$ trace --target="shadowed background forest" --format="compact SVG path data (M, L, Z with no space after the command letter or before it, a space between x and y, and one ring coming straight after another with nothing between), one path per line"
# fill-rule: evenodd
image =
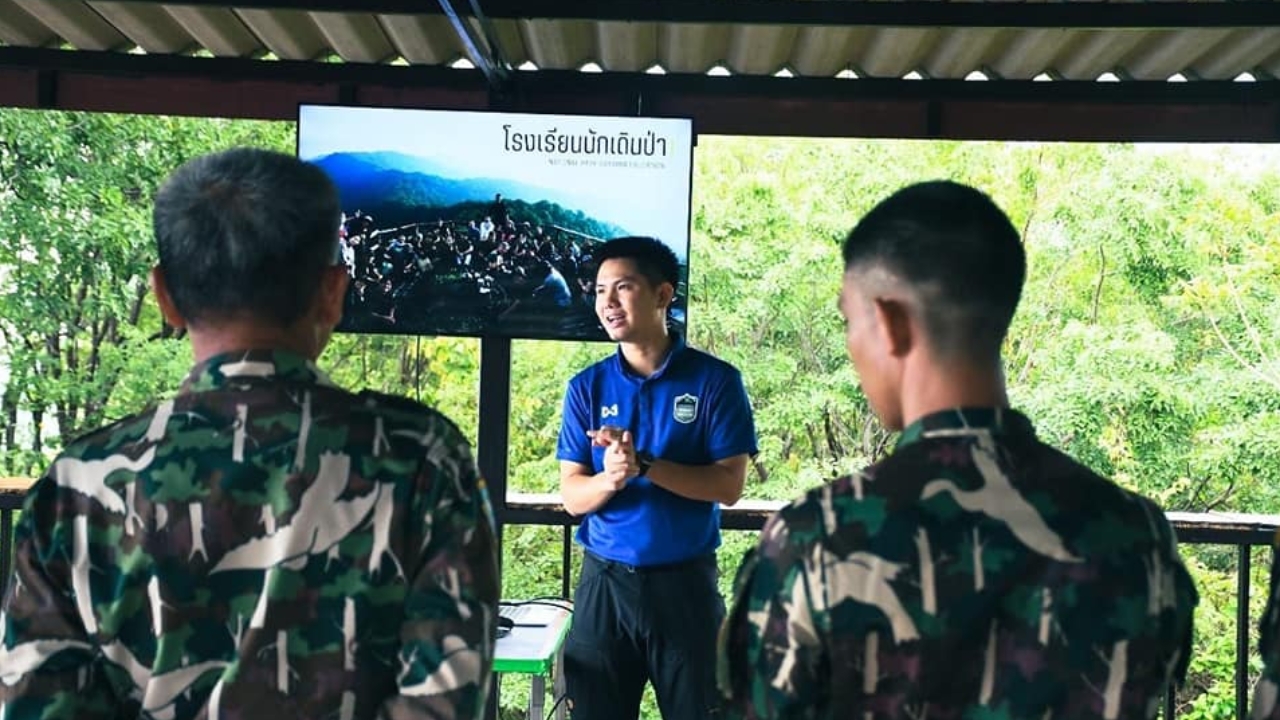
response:
M894 441L871 416L846 356L835 301L840 278L839 241L861 214L892 190L910 182L941 177L972 183L992 194L1025 234L1030 275L1005 353L1012 402L1031 417L1044 438L1120 484L1155 497L1166 510L1273 513L1277 507L1280 446L1280 149L1267 147L925 142L701 137L696 153L690 281L690 342L739 366L755 408L761 451L749 473L746 498L782 500L880 457ZM215 149L246 143L293 152L293 124L0 110L0 474L34 477L65 440L170 395L191 365L189 347L164 326L146 288L146 272L154 260L150 199L165 175L185 159ZM474 339L336 336L320 363L339 383L413 396L446 412L475 440L480 343ZM514 341L509 487L518 492L554 492L559 478L554 450L564 385L572 373L613 350L605 344ZM1183 547L1202 594L1190 681L1178 698L1180 718L1232 718L1236 557L1229 547ZM518 526L505 529L504 596L527 597L560 593L560 529ZM754 533L726 532L720 560L724 590ZM1251 606L1255 626L1264 601L1270 550L1254 551ZM504 714L524 703L525 682L503 683ZM659 717L649 697L645 717Z

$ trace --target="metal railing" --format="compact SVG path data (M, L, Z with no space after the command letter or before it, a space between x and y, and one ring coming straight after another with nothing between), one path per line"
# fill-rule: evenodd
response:
M29 480L9 478L0 478L0 599L3 598L9 580L12 575L14 518L17 511L21 509Z
M1280 516L1221 513L1174 513L1167 515L1177 534L1180 545L1221 545L1234 547L1237 561L1235 689L1237 719L1246 720L1250 692L1248 672L1251 621L1248 602L1251 588L1252 547L1271 545L1280 525ZM503 525L561 526L561 597L570 598L573 587L572 566L572 528L579 520L565 512L558 495L509 493L505 504L497 509ZM0 485L0 595L11 577L13 557L13 523L15 512L21 508L26 488L10 483ZM758 531L772 513L784 503L746 500L722 511L722 527L728 531ZM1171 688L1165 699L1163 718L1176 717L1174 692Z
M1270 546L1280 525L1280 516L1225 513L1192 513L1170 512L1167 516L1175 530L1180 545L1218 545L1234 547L1237 566L1236 607L1236 655L1234 665L1234 682L1237 720L1246 720L1251 691L1248 673L1251 621L1249 612L1252 560L1250 549L1259 546ZM580 520L564 512L559 495L508 493L506 507L499 510L503 525L562 526L561 592L563 597L570 599L573 585L571 576L572 528ZM732 507L722 509L722 529L730 531L759 531L770 515L785 503L772 501L744 500ZM1170 688L1165 697L1163 718L1176 718L1176 700L1174 688Z

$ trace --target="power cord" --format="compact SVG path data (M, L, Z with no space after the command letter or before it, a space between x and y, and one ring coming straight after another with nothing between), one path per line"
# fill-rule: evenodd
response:
M551 720L560 704L568 698L568 694L564 694L559 697L551 707L546 716L546 720Z
M543 596L527 600L513 601L499 601L500 607L518 607L528 605L546 605L563 611L572 616L573 612L572 604L561 598L554 596ZM512 619L502 616L500 611L497 622L496 631L496 638L502 638L510 635L513 628L518 624Z
M501 606L515 607L527 605L544 605L553 607L573 613L572 603L556 596L543 596L525 600L511 601L513 600L499 601Z
M527 605L544 605L554 607L572 614L574 610L571 602L558 596L541 596L525 600L503 600L499 602L499 606L517 607ZM558 707L568 699L567 693L557 698L547 713L545 720L552 720Z

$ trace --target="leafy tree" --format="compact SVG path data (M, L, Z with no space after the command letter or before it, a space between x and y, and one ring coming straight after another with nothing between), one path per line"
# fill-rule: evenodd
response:
M197 153L236 143L289 145L288 126L153 117L139 123L108 114L0 111L0 278L6 287L0 307L0 335L8 378L3 391L3 447L7 473L32 473L50 439L55 446L155 396L186 362L179 345L151 341L172 335L148 299L147 272L153 260L150 224L151 197L171 168ZM31 414L29 438L19 438L19 412Z
M1023 232L1029 257L1029 280L1005 353L1012 401L1031 415L1043 437L1119 483L1156 497L1168 510L1271 512L1280 500L1276 438L1280 428L1280 177L1274 149L1063 144L701 138L695 173L693 239L689 270L691 341L741 368L756 412L762 449L749 478L747 496L780 500L881 457L893 440L870 413L847 358L835 302L840 280L839 242L858 217L882 197L908 182L943 177L974 183L991 193ZM190 365L189 350L164 327L144 285L151 262L150 199L162 177L187 157L237 143L291 149L291 124L0 110L0 396L4 473L31 474L68 437L170 394ZM474 441L478 418L479 342L473 339L340 334L321 361L339 383L413 396L450 414ZM563 389L573 373L614 351L607 343L514 342L508 483L515 492L554 492L559 482L554 452ZM1179 695L1180 712L1195 719L1233 716L1235 553L1219 546L1183 546L1203 595L1190 686ZM509 527L504 538L504 591L509 596L559 595L560 528ZM720 556L724 591L753 534L728 532ZM521 683L503 687L504 708L523 703ZM1265 588L1266 558L1255 552L1252 584ZM1257 618L1264 592L1253 592L1251 613Z

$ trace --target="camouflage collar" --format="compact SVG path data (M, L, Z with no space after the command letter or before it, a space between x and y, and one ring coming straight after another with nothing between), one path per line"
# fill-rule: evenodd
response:
M184 381L179 392L184 393L204 391L224 387L234 379L265 379L280 381L333 386L333 382L310 360L302 356L283 350L253 349L226 353L214 356L195 366Z
M981 432L1034 435L1033 426L1028 418L1015 410L998 407L980 408L958 408L932 413L917 420L903 430L894 449L899 449L925 438L943 436L953 437Z

